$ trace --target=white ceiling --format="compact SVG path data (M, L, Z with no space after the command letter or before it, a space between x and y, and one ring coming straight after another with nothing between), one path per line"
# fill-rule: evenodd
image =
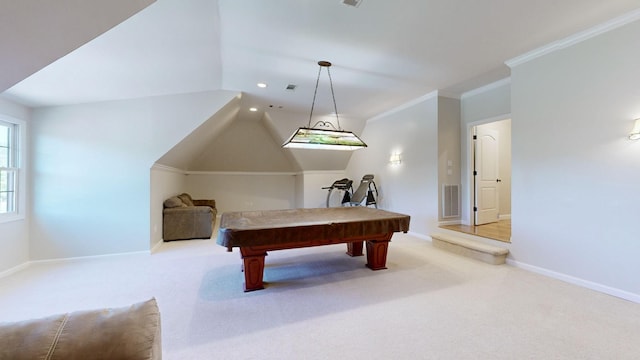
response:
M345 5L339 0L158 0L148 7L112 29L9 89L2 96L33 106L41 106L88 102L220 89L243 91L245 95L242 104L266 110L271 106L285 110L308 113L318 70L317 60L330 60L338 111L349 117L367 119L436 90L453 96L510 75L505 61L640 8L640 0L408 0L398 1L364 0L358 8ZM323 72L315 111L319 113L333 111L327 77ZM17 23L46 15L34 8L29 12L22 11L2 17ZM82 15L100 18L98 1L93 1L93 9L77 8L67 12L75 18ZM0 55L0 65L6 69L8 64L4 55ZM25 61L39 54L24 51ZM256 82L267 82L267 89L258 89ZM284 90L288 84L298 85L295 91ZM49 30L53 39L58 36L55 30ZM64 17L64 12L53 14Z
M0 63L2 70L0 74L0 93L30 75L116 25L147 6L155 0L115 0L107 2L67 0L48 1L34 0L22 0L18 1L0 1Z

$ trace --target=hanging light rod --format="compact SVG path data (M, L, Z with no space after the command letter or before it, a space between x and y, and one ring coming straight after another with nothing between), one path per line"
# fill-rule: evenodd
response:
M281 147L286 148L316 149L333 150L355 150L363 148L367 146L359 137L352 132L343 130L340 125L331 76L329 68L332 64L327 61L318 61L319 69L310 113L307 127L301 127L297 129ZM330 122L326 121L317 121L312 128L311 124L320 76L323 68L327 69L336 119L337 127Z

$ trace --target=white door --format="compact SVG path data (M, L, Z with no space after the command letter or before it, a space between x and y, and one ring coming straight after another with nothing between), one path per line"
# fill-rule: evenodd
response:
M483 126L477 126L474 144L474 163L475 205L474 209L475 217L475 225L479 225L498 221L498 214L499 194L498 187L500 183L498 168L498 131L483 128Z

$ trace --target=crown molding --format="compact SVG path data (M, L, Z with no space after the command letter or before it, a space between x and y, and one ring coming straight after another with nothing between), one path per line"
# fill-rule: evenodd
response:
M505 61L506 65L512 68L540 57L576 44L625 25L640 19L640 9L638 9L586 30L580 32L560 40L551 43L516 57L509 60Z
M292 176L299 175L301 172L262 172L240 171L192 171L184 170L161 164L156 163L152 166L152 170L162 171L175 173L183 175L221 175L234 176L238 175L247 176Z
M298 175L323 175L332 174L337 175L344 174L346 170L306 170L298 173Z
M185 174L188 175L220 175L235 176L239 175L246 176L294 176L298 174L295 172L256 172L234 171L186 171Z
M467 98L486 92L503 86L511 83L511 79L512 78L508 77L494 82L472 90L466 92L461 95L460 98L461 100Z
M413 100L410 101L397 107L379 114L367 120L367 122L372 122L401 111L416 105L432 98L437 98L439 93L437 89L433 91Z
M165 165L158 163L154 163L150 169L154 170L177 173L182 174L186 174L186 171L173 167Z
M461 94L455 92L451 92L440 90L438 90L438 97L442 97L459 100L461 99Z

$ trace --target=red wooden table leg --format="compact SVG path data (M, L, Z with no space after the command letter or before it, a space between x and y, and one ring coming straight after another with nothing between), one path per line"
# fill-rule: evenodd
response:
M367 262L366 266L373 270L378 270L387 269L386 264L387 253L388 245L393 234L394 233L390 233L386 239L372 240L367 240L366 242Z
M267 254L265 250L253 250L250 248L245 248L241 247L240 250L243 261L244 275L245 279L244 290L246 292L257 290L264 289L263 278L265 258Z
M358 256L363 256L363 242L361 241L357 241L355 242L351 242L347 243L347 253L348 255L353 257Z

